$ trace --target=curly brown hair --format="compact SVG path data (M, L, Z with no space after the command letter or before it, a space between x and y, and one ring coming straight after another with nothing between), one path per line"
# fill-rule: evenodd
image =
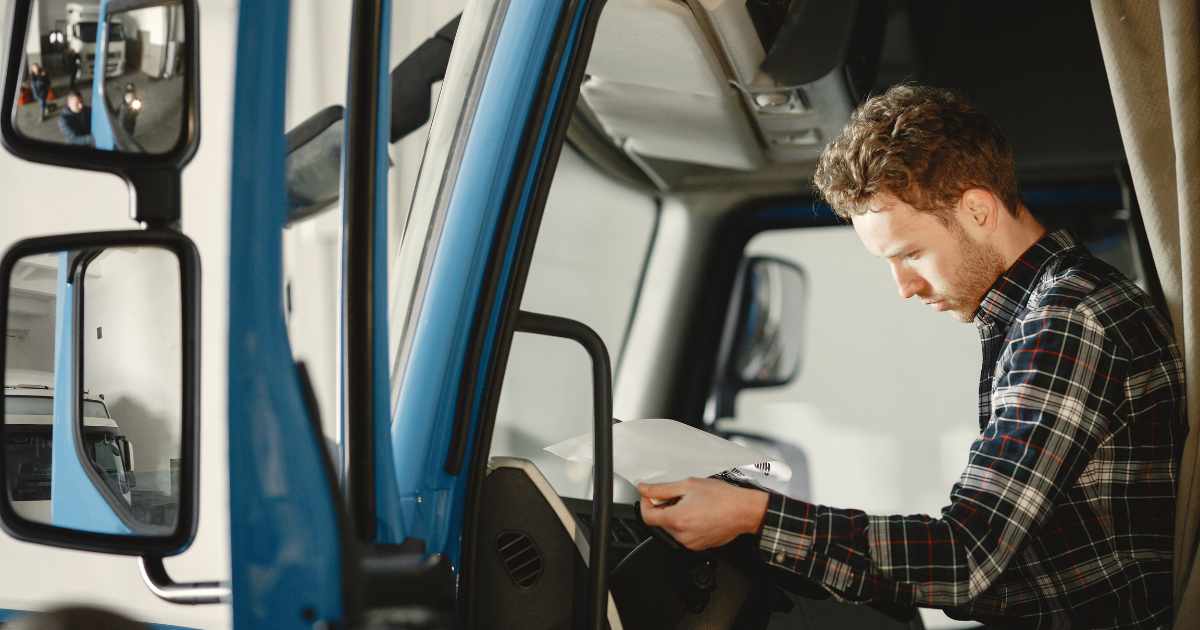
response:
M1019 213L1020 203L1012 150L997 125L952 90L903 83L892 87L881 95L871 97L855 110L841 134L822 151L814 177L815 188L841 218L849 220L868 211L867 202L877 194L888 192L918 210L931 212L948 225L953 209L965 191L972 188L984 188L998 197L1014 217Z

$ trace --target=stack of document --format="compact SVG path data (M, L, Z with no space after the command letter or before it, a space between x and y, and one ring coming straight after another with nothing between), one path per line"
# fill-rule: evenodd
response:
M769 460L758 451L671 419L641 419L617 423L613 427L613 466L615 474L634 484L671 482L694 477L723 476L730 479L743 480L774 490L785 487L791 476L791 470L782 462ZM592 464L594 455L593 437L591 432L545 447L545 450L569 461Z

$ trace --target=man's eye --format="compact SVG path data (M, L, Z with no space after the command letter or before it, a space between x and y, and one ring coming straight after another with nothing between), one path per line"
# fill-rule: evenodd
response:
M904 258L911 261L916 259L920 256L921 252L919 251L912 251L905 255Z

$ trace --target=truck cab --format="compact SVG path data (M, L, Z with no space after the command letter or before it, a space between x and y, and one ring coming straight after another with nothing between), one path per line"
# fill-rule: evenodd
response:
M5 385L5 424L10 427L5 437L5 464L9 470L10 489L16 510L26 518L49 521L51 506L53 433L53 386L44 383L49 380L50 374L27 373L24 378L10 374L13 385ZM134 485L133 447L109 413L102 397L88 397L83 399L84 447L90 457L104 473L106 481L114 491L130 501ZM30 375L44 377L30 379Z
M187 627L669 627L964 627L937 611L859 607L761 570L743 546L718 557L683 553L644 526L633 508L634 486L613 474L613 421L663 417L751 446L786 464L793 474L778 491L816 502L936 514L977 430L978 341L971 327L955 327L896 299L885 267L862 252L853 233L810 189L813 160L865 95L911 77L967 91L1012 132L1027 204L1049 224L1069 227L1153 294L1162 295L1093 20L1086 6L1055 6L1031 23L1023 7L995 14L951 3L832 3L805 15L807 3L637 0L473 0L461 3L313 2L302 9L247 0L234 7L204 6L205 52L198 36L201 12L192 0L108 0L120 10L178 6L183 62L168 143L49 148L5 127L5 146L24 160L118 174L132 190L104 220L64 207L73 224L133 229L63 234L15 242L0 266L0 300L21 260L55 253L62 287L99 251L111 261L155 259L99 274L128 297L129 338L142 344L121 356L171 407L153 426L170 431L175 519L35 528L20 511L0 513L14 538L82 551L89 561L129 571L123 584L144 600L96 599L143 619ZM593 465L566 463L544 447L586 432L595 440ZM207 81L200 117L200 56L208 68L235 69L229 86ZM83 490L95 515L112 516L115 500L93 484ZM977 42L1009 42L1019 35L1025 46L1009 57ZM11 0L17 5L14 41L32 0ZM169 344L180 350L150 362L142 355ZM98 326L81 319L85 339L100 339Z
M99 25L100 8L98 4L72 3L65 4L66 30L65 35L68 48L77 58L79 62L77 78L89 81L94 75L97 41L100 34ZM104 77L115 77L125 74L125 25L118 21L108 21L107 33L109 45L105 62Z

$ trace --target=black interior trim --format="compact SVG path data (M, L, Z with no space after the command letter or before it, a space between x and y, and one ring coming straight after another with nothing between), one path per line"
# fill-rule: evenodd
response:
M593 431L593 493L588 572L589 576L589 622L593 630L604 630L607 624L608 582L609 567L608 550L610 539L613 477L612 414L613 401L611 364L604 342L594 330L579 322L565 318L523 311L519 311L515 330L522 332L570 339L580 344L587 350L592 362L594 426Z
M383 4L381 0L360 0L354 3L351 31L351 57L349 65L347 111L354 113L345 120L346 140L344 151L342 199L345 221L343 233L345 257L342 304L343 320L341 333L344 358L341 369L343 380L342 410L345 428L342 447L343 490L355 537L363 542L375 539L376 519L374 436L374 342L377 324L374 311L376 278L374 260L376 255L375 228L377 214L385 210L377 207L375 184L378 163L376 141L379 112L379 76L381 68L378 52L382 39ZM384 321L381 331L388 330Z
M824 213L788 213L764 218L757 216L763 208L790 202L798 205L812 202L792 197L774 197L753 200L724 215L712 233L703 258L708 261L701 276L705 278L707 290L700 293L697 303L691 306L691 312L695 314L685 328L685 338L719 340L730 310L735 303L731 298L746 244L756 233L772 229L828 226L841 224L840 219ZM677 376L668 399L665 415L694 426L702 426L705 405L712 391L720 343L686 343L675 363Z

